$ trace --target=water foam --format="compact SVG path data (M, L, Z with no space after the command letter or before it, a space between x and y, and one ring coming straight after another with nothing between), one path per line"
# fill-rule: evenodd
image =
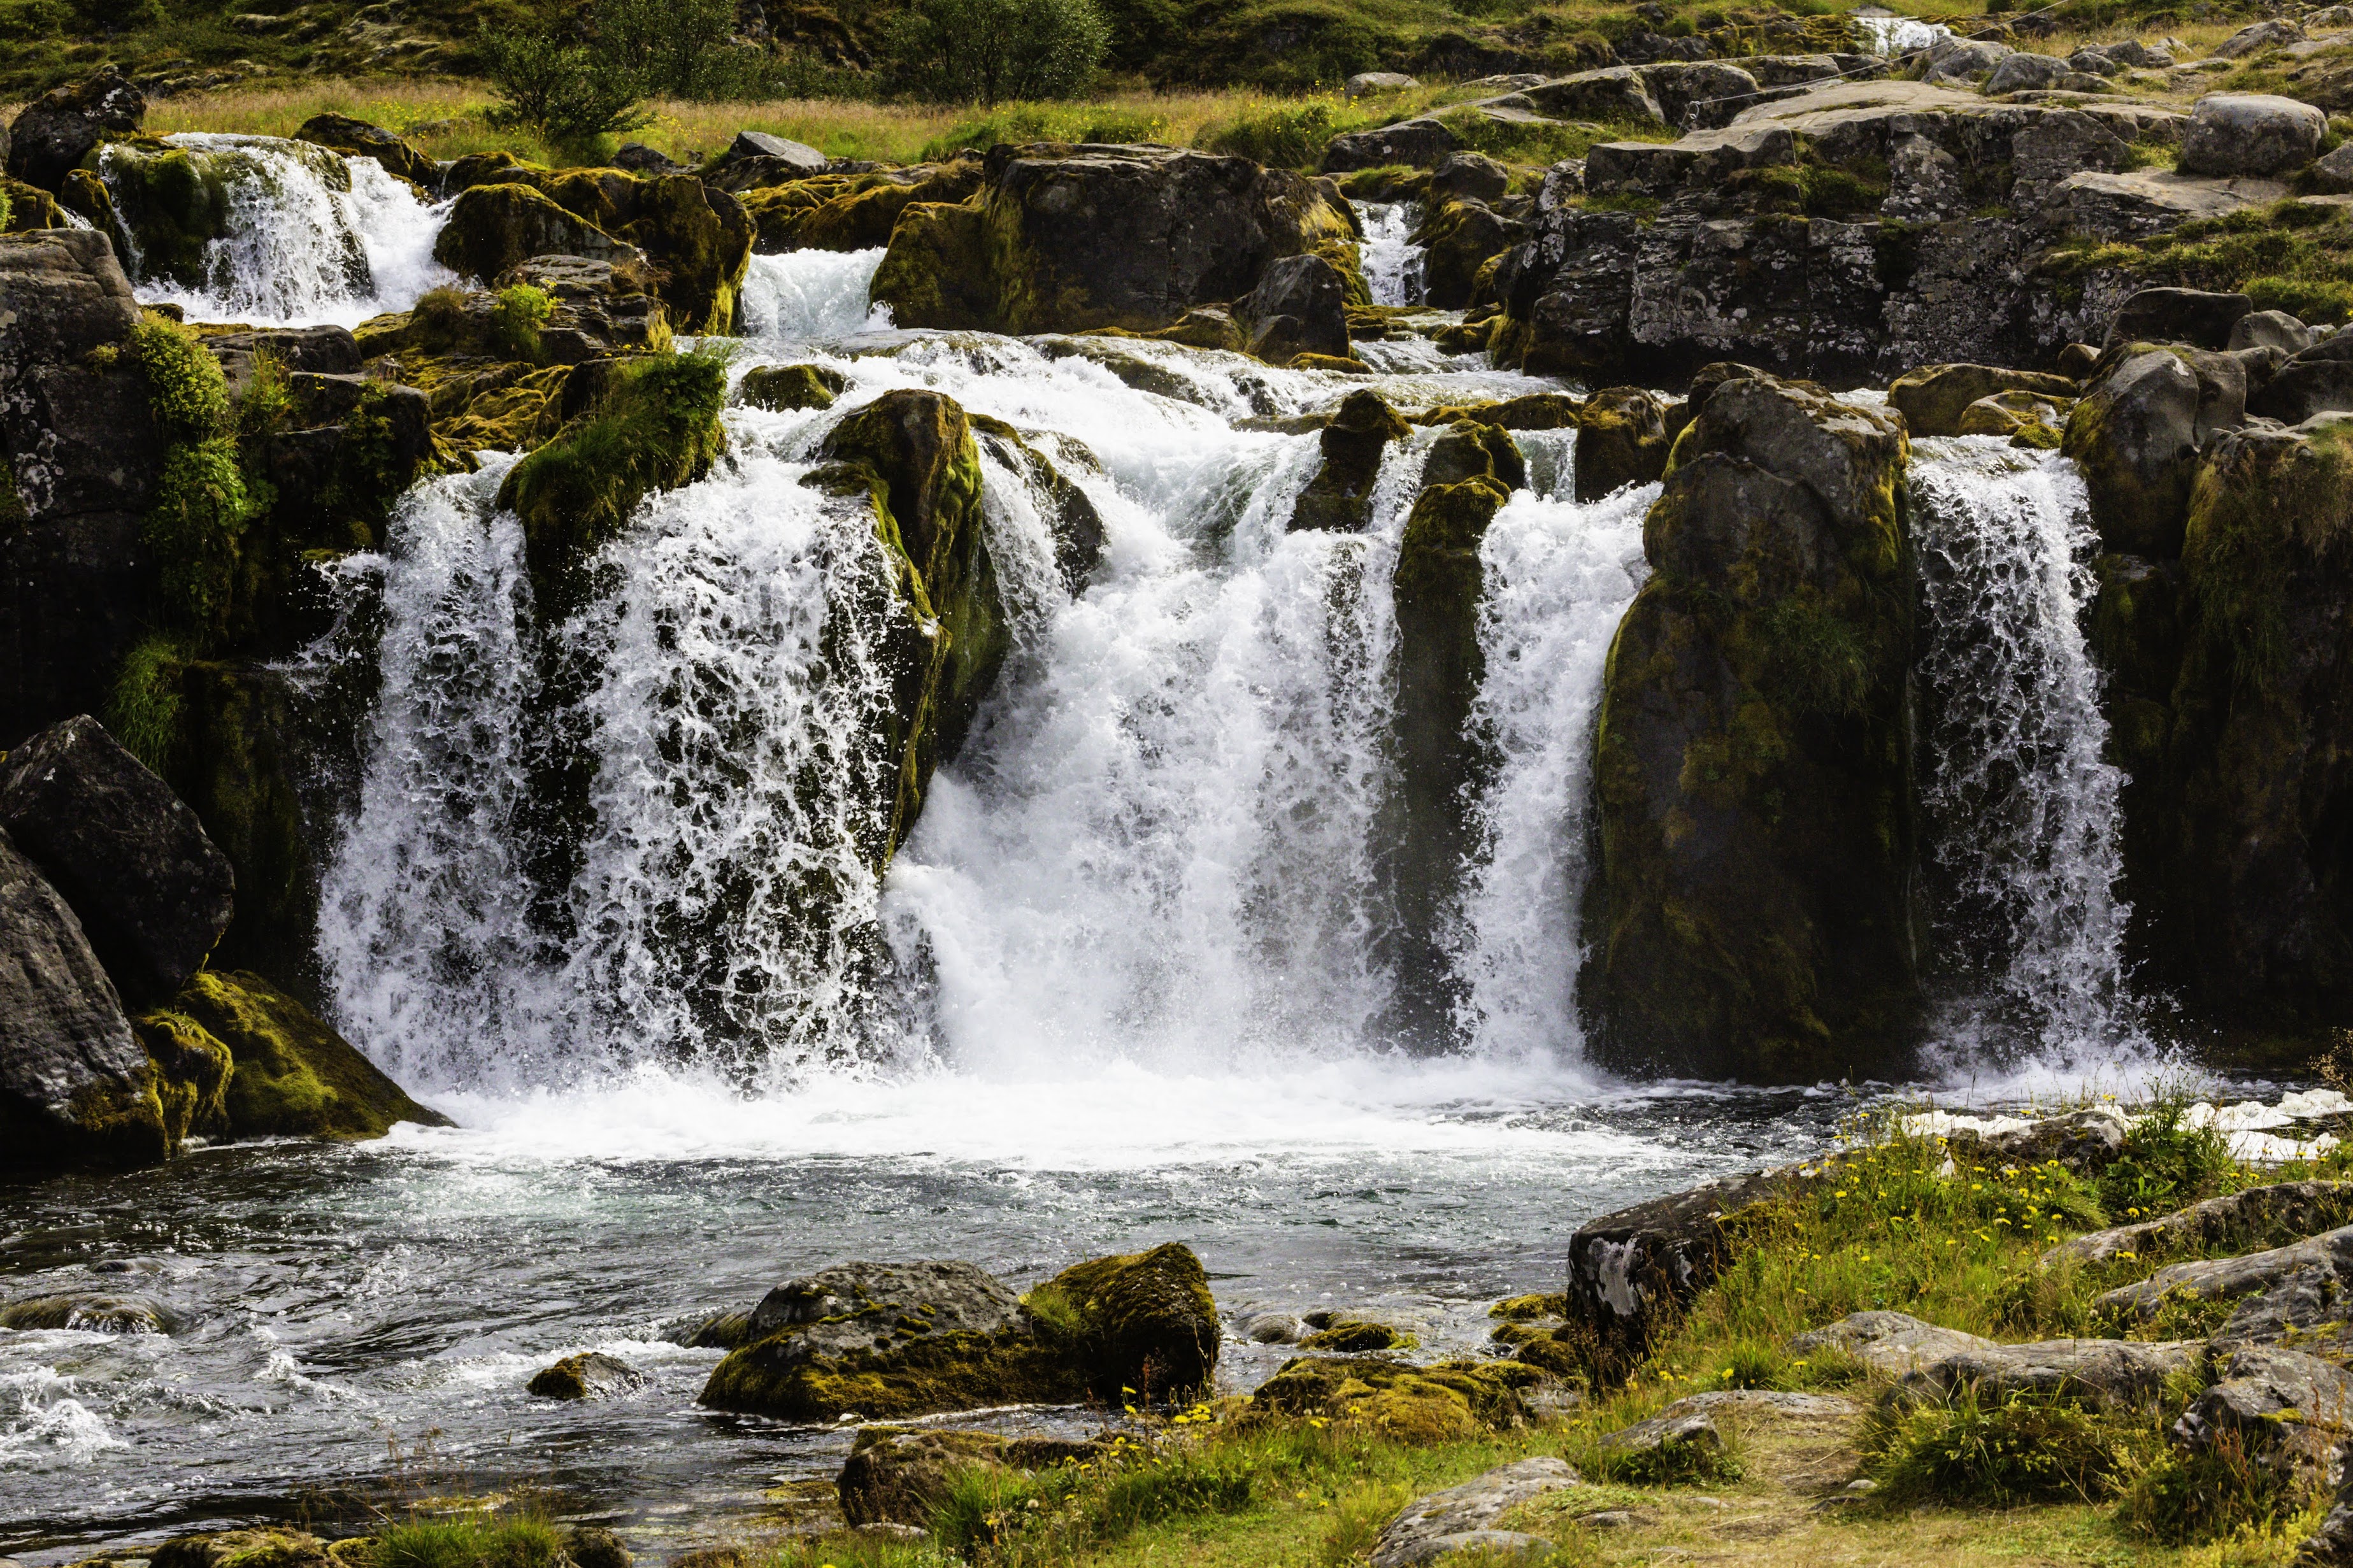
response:
M1409 239L1420 218L1419 204L1402 203L1363 203L1356 209L1365 233L1359 246L1359 263L1375 305L1407 306L1421 303L1426 247Z
M105 1451L128 1447L129 1444L111 1431L103 1418L79 1398L77 1380L46 1365L0 1374L0 1469L14 1468L44 1468L53 1466L87 1464Z
M752 257L741 291L744 332L753 339L817 340L843 337L864 331L887 330L892 323L888 308L869 306L869 289L885 251L878 247L848 253L810 250Z

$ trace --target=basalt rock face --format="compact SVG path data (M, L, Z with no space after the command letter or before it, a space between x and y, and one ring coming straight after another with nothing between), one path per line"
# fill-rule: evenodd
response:
M1315 253L1337 268L1354 302L1366 300L1356 258L1356 228L1352 211L1333 184L1235 158L1160 147L1038 143L997 146L987 155L978 193L961 204L914 203L902 212L871 292L901 327L972 328L1021 333L1115 328L1147 331L1169 327L1194 306L1244 299L1281 258Z
M1903 477L1909 447L1897 416L1840 405L1816 390L1761 377L1717 383L1677 443L1663 492L1645 521L1645 554L1654 571L1620 626L1605 674L1596 763L1599 855L1585 921L1593 944L1581 984L1598 1058L1623 1068L1770 1081L1805 1080L1895 1060L1909 1039L1918 999L1911 900L1910 668L1915 615Z

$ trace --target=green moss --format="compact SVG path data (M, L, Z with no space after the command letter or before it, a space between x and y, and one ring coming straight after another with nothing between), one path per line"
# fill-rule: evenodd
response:
M142 640L127 654L110 692L105 717L107 730L153 772L168 778L174 772L185 746L184 679L188 656L183 646L170 637L156 635Z
M492 315L492 331L510 357L536 363L544 356L539 331L553 313L555 302L545 291L529 284L516 284L499 291Z
M1158 1397L1206 1385L1218 1358L1219 1331L1215 1303L1199 1259L1181 1244L1168 1243L1145 1253L1107 1257L1073 1266L1042 1288L1060 1296L1074 1310L1080 1327L1075 1348L1090 1385L1103 1399Z
M168 447L142 536L156 563L161 600L167 623L199 647L207 647L226 637L240 556L240 542L257 509L248 492L235 441L221 436L206 441L182 441Z
M299 1136L346 1140L379 1137L402 1120L440 1124L445 1120L416 1103L315 1015L261 977L244 972L217 973L206 970L192 977L170 1009L226 1046L234 1061L223 1105L226 1131L234 1137Z
M598 405L514 467L501 487L498 504L514 509L523 523L526 559L543 615L560 616L579 600L589 557L620 531L646 495L686 484L707 469L724 446L720 416L726 399L725 357L713 350L645 358L620 366L611 389Z
M201 288L206 280L205 255L208 244L226 231L229 211L227 184L213 161L156 141L116 143L109 159L116 213L129 237L129 254L137 257L136 275L142 282L167 281L186 288Z
M1386 1324L1366 1321L1342 1320L1299 1341L1302 1349L1361 1353L1417 1348L1418 1337Z
M1489 1309L1489 1316L1514 1322L1525 1322L1538 1318L1565 1316L1567 1310L1566 1293L1552 1292L1523 1295L1498 1301Z
M1798 712L1856 716L1865 711L1883 661L1871 644L1870 633L1879 622L1838 612L1809 585L1775 603L1759 620L1759 629L1769 647L1767 662L1777 694Z
M776 412L828 408L848 386L848 378L839 372L812 363L778 366L762 366L746 373L737 390L737 397L745 404Z
M1251 1395L1245 1415L1314 1417L1370 1428L1402 1443L1419 1444L1466 1439L1486 1430L1510 1426L1526 1417L1522 1394L1546 1380L1546 1374L1531 1365L1511 1361L1452 1362L1424 1367L1369 1355L1297 1358L1287 1363Z
M227 1130L227 1090L234 1068L233 1053L198 1022L182 1013L164 1009L133 1019L134 1030L155 1068L157 1101L167 1137L174 1148L190 1134L211 1136Z
M152 315L132 328L129 342L146 381L150 409L163 436L170 441L204 442L226 432L229 410L226 379L219 362L195 333L179 324Z
M1085 1396L1088 1384L1079 1370L1033 1338L956 1331L901 1339L886 1351L861 1351L836 1359L803 1357L789 1335L777 1336L730 1352L713 1371L701 1402L714 1408L754 1411L788 1420L833 1421L847 1411L881 1420L1008 1403L1071 1403Z

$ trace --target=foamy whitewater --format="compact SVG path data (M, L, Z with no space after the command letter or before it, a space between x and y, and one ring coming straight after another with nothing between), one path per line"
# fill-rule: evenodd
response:
M399 1505L387 1445L478 1491L530 1482L662 1555L765 1516L777 1484L831 1474L849 1433L707 1415L692 1401L717 1356L668 1337L798 1272L860 1256L966 1258L1023 1285L1082 1258L1178 1239L1200 1251L1228 1310L1347 1305L1413 1327L1431 1351L1473 1350L1498 1295L1557 1288L1563 1239L1583 1218L1707 1176L1817 1151L1855 1102L1841 1091L1612 1084L1586 1069L1577 999L1594 728L1610 638L1644 578L1641 524L1656 486L1575 500L1573 432L1521 434L1531 478L1487 531L1474 731L1489 758L1458 900L1440 915L1460 1050L1415 1056L1383 1033L1398 989L1396 920L1380 880L1397 632L1389 575L1435 428L1388 447L1363 532L1289 531L1320 440L1279 426L1368 383L1136 341L899 332L868 303L876 251L754 258L735 368L812 363L847 380L830 410L728 412L729 453L704 479L649 502L606 552L601 590L558 626L540 625L515 518L494 501L511 457L419 484L396 508L382 552L338 566L347 623L290 668L307 684L380 671L350 771L311 805L333 826L317 953L334 1023L406 1086L459 1122L353 1147L265 1143L197 1152L164 1171L53 1180L13 1196L0 1253L12 1289L141 1292L174 1313L164 1334L0 1333L0 1552L46 1566L211 1521L280 1516L308 1489ZM1951 1074L2025 1085L2139 1050L2118 944L2115 790L2078 620L2089 589L2081 489L2058 461L1966 440L1918 443L1924 737ZM1052 501L1022 462L987 451L983 514L1014 645L998 684L883 878L869 871L888 689L875 623L887 563L865 512L801 483L840 416L897 387L932 387L1016 429L1087 495L1104 524L1102 563L1074 585L1057 568ZM257 219L227 239L217 290L182 297L193 318L346 321L411 299L429 282L432 211L356 160L348 195L271 148L210 137L189 144L237 156ZM1408 339L1361 345L1385 398L1411 410L1549 386ZM645 1371L648 1391L589 1408L530 1398L522 1385L556 1356L594 1347ZM1416 293L1408 213L1367 214L1376 289L1398 304ZM568 837L534 816L533 771L586 762L585 816ZM1219 1376L1245 1388L1283 1352L1229 1343ZM1008 1425L1066 1430L1078 1415L1029 1411Z

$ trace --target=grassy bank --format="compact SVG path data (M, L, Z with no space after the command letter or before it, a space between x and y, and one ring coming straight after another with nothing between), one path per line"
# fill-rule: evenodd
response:
M2137 1125L2121 1159L2088 1180L2056 1164L2007 1168L1884 1119L1856 1126L1840 1149L1784 1196L1737 1215L1738 1256L1717 1283L1657 1334L1652 1352L1622 1384L1592 1386L1568 1417L1465 1440L1416 1445L1345 1423L1277 1417L1240 1398L1196 1407L1094 1460L1032 1473L967 1471L935 1506L925 1540L855 1533L750 1535L699 1568L1041 1568L1048 1564L1337 1568L1364 1562L1381 1530L1409 1500L1520 1457L1560 1456L1579 1468L1587 1484L1536 1499L1500 1522L1554 1541L1550 1568L1734 1557L1767 1568L1841 1563L1951 1568L2022 1562L2144 1568L2285 1568L2325 1500L2278 1486L2242 1463L2184 1460L2165 1430L2211 1373L2183 1374L2155 1408L2113 1412L2058 1400L1955 1401L1909 1408L1883 1401L1889 1379L1841 1353L1792 1354L1789 1338L1861 1310L1890 1309L2004 1342L2095 1334L2170 1339L2211 1328L2174 1315L2145 1325L2101 1321L2094 1297L2187 1255L2121 1257L2094 1268L2052 1264L2054 1242L2265 1182L2348 1174L2350 1159L2259 1171L2233 1161L2221 1136L2189 1124L2174 1103ZM1736 1412L1719 1417L1726 1446L1627 1462L1599 1439L1694 1392L1730 1388L1829 1391L1852 1402L1840 1415ZM540 1568L543 1527L526 1520L439 1534L431 1552L396 1527L364 1551L379 1568ZM1499 1318L1498 1339L1577 1349L1572 1332L1528 1327L1526 1299ZM2253 1232L2209 1244L2225 1254L2289 1239Z

